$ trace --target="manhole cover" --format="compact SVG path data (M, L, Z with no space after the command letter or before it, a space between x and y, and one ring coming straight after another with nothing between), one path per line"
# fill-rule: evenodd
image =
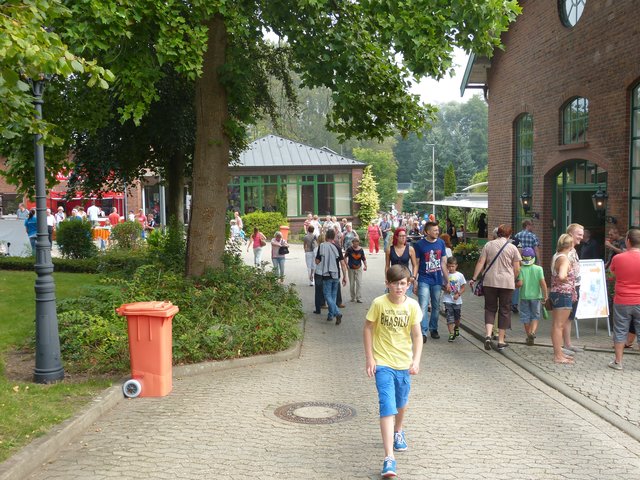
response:
M354 408L344 404L320 402L298 402L279 407L273 412L276 416L284 420L297 423L308 424L330 424L346 420L355 416L356 412Z

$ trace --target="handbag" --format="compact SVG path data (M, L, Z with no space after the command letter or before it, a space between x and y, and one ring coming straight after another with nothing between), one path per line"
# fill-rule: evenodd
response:
M278 254L280 255L284 255L289 254L289 250L288 246L281 246L280 248L279 246Z
M482 279L481 279L476 282L475 282L473 287L472 292L475 296L484 296L483 283Z
M473 287L472 292L475 296L484 296L483 279L486 274L493 265L504 249L510 242L508 240L499 251L487 268L483 271L482 277L475 282Z
M266 245L266 239L265 241L264 237L260 237L260 245L261 247L265 247Z

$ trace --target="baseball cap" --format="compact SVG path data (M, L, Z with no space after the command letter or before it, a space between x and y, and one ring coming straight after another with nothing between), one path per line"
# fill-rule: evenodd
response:
M525 247L522 251L522 258L523 256L522 264L525 265L531 265L535 263L535 251L530 247Z

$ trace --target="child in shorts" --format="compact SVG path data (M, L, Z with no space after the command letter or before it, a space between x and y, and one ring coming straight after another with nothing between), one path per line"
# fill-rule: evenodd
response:
M367 263L364 249L361 248L359 238L352 238L351 246L347 248L345 255L347 262L347 269L350 287L351 302L362 303L362 272L367 270Z
M379 402L380 426L385 456L381 473L384 478L397 476L394 452L408 450L403 425L403 421L407 406L410 387L410 375L418 374L423 344L420 324L422 313L418 302L406 295L409 285L410 271L402 265L392 265L386 273L386 285L389 292L374 299L367 314L363 334L366 359L366 372L369 377L375 376Z
M543 268L535 264L535 251L531 247L527 247L522 250L522 266L520 272L519 279L522 283L520 290L520 300L519 305L520 315L520 319L524 326L525 331L527 335L526 345L533 346L535 341L538 325L540 320L541 306L548 297L548 290L544 277Z
M466 282L464 275L457 271L457 260L454 255L447 258L447 267L449 274L449 291L444 290L443 301L446 317L447 325L449 332L448 342L452 342L459 336L460 318L461 320L462 294L464 293Z

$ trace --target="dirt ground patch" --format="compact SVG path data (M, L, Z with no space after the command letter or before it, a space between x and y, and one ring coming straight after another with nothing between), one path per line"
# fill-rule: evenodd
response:
M6 380L17 382L33 382L33 376L35 365L35 353L27 350L10 350L4 353L5 374ZM91 380L103 379L116 380L123 375L97 374L69 373L65 370L64 382L73 383L79 383Z

